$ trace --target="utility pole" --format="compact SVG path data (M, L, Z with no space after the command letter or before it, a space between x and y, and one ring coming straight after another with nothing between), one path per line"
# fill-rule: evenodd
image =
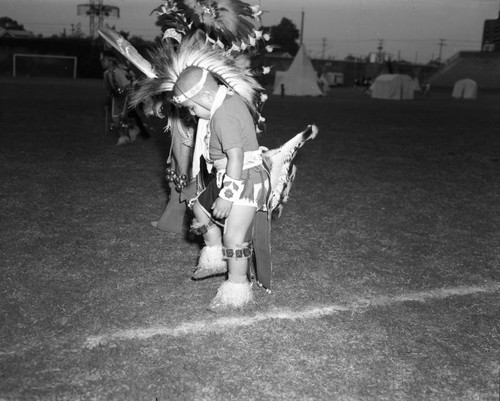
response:
M376 60L380 63L383 63L383 51L384 41L383 39L379 39L379 44L377 48L378 52L378 57L377 55L378 60Z
M300 45L301 47L303 43L304 33L304 10L302 10L301 17L301 23L300 40Z
M446 47L445 41L447 40L443 39L439 39L439 51L438 62L441 62L442 58L442 50L445 45Z
M327 39L325 38L323 38L322 41L322 59L325 59L325 55Z

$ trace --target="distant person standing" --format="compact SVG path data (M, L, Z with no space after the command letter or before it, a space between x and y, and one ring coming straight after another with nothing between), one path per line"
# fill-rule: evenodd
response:
M431 87L431 84L429 82L425 82L423 85L423 93L424 95L428 95L430 91Z
M318 86L319 86L323 94L325 95L328 93L329 87L329 83L324 73L319 78L318 82Z
M114 54L110 52L103 52L101 55L101 64L104 70L103 77L105 86L108 92L108 97L106 102L106 106L111 115L111 128L117 130L119 134L117 145L122 145L134 142L137 136L142 133L142 136L149 137L149 135L136 111L134 110L128 110L128 96L133 84L133 75L123 64L119 63Z

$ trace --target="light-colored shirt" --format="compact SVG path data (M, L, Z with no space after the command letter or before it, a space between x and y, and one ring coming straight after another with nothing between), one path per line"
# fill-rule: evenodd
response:
M232 148L243 148L243 152L259 150L259 146L254 121L251 114L242 98L236 94L227 94L227 95L221 106L216 110L210 121L210 128L211 134L209 151L211 160L217 160L225 157L225 151Z

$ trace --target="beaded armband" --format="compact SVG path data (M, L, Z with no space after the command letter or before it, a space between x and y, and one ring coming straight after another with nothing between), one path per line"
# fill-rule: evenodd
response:
M239 199L244 187L244 180L238 180L233 178L226 174L223 179L222 187L219 193L219 197L228 201L233 202Z

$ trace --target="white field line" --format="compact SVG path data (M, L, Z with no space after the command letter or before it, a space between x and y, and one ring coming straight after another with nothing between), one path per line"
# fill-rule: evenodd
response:
M253 316L231 317L219 317L192 322L182 323L174 327L163 326L115 331L97 336L88 337L85 343L85 347L92 348L102 345L114 340L146 339L156 336L168 336L173 337L214 332L221 332L226 330L254 325L262 321L275 319L280 320L313 319L336 314L340 312L357 312L372 307L391 305L408 301L423 302L434 299L443 299L455 296L463 296L481 293L492 293L500 290L500 283L490 283L482 286L463 286L408 293L397 296L382 296L371 298L361 298L347 306L336 305L308 308L297 311L284 309L260 313Z

